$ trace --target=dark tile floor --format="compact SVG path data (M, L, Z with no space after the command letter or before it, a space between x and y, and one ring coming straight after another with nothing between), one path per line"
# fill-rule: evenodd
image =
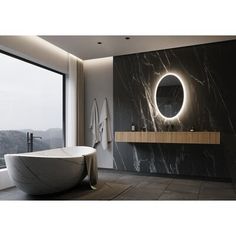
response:
M0 200L236 200L236 194L231 183L196 180L194 180L146 176L142 176L133 174L123 173L107 170L99 170L99 182L95 191L90 189L86 180L81 184L65 192L51 195L37 196L31 196L14 187L0 191Z

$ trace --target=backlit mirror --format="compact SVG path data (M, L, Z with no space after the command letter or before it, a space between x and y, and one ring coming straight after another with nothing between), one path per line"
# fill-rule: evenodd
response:
M156 104L159 111L161 115L165 118L173 118L178 115L183 105L184 97L184 91L183 86L178 76L173 74L165 74L160 80L157 86L156 91Z

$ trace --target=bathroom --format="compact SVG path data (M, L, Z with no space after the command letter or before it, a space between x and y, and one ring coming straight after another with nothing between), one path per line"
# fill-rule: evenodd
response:
M14 149L4 149L6 165L2 164L1 173L2 177L0 197L4 200L45 199L128 200L232 200L236 198L234 186L235 177L234 142L234 111L231 104L234 99L233 82L229 79L228 84L223 83L224 77L231 78L233 74L236 41L234 36L131 36L14 36L0 36L3 71L7 75L8 65L18 68L17 77L29 66L52 73L49 77L55 76L53 84L41 84L35 79L33 83L38 84L33 96L24 92L25 98L19 96L15 101L23 103L30 95L32 101L26 108L19 106L27 126L14 126L17 119L3 120L1 125L11 130L20 130L22 135L14 143ZM93 177L98 175L98 179L92 183L81 175L71 176L76 170L66 162L53 161L49 156L64 155L49 149L69 147L62 152L67 152L73 156L76 151L72 146L87 146L95 149L87 149L88 155L82 150L77 151L86 157L95 154ZM121 44L134 45L141 40L148 45L155 41L166 41L169 39L168 46L154 50L135 49L131 46L122 53ZM90 41L93 48L93 56L84 50L80 52L81 58L74 56L79 43ZM109 51L98 51L102 44L111 44L118 40L117 54L104 57ZM28 153L37 150L36 155L49 155L48 162L29 158L29 154L19 154L27 152L22 146L28 145ZM11 136L2 129L2 146ZM38 51L49 53L51 66L45 67L48 57ZM34 88L30 79L23 81L32 91ZM73 55L60 48L67 46L70 41L69 52L75 51ZM5 107L1 112L10 116L15 117ZM60 127L60 133L54 136L48 131L57 131L56 127ZM45 92L37 99L37 90L41 89ZM12 73L7 81L17 86L16 80L11 82ZM25 164L31 169L30 173L24 172ZM86 180L91 184L92 191L86 187ZM48 80L40 74L40 82ZM29 44L35 47L34 51L28 49ZM41 116L35 111L42 107ZM18 161L25 156L23 164ZM52 102L47 94L55 98ZM83 185L74 188L76 183ZM26 186L22 183L28 178ZM42 68L38 60L44 63ZM40 127L48 132L44 134ZM174 106L168 107L171 101ZM17 161L13 163L13 155ZM52 139L47 141L47 135ZM27 114L30 106L31 113ZM27 58L21 56L29 54ZM32 127L39 127L35 131ZM63 172L56 171L63 168ZM48 123L45 127L40 125ZM25 69L20 70L21 65ZM49 67L53 71L47 71ZM68 160L66 155L64 161ZM47 186L43 188L42 183ZM59 104L54 104L61 100ZM72 183L68 180L73 179Z
M109 213L107 206L120 204L117 211L134 206L131 212L138 214L137 209L145 203L142 216L169 204L162 213L162 217L179 218L175 212L172 216L165 215L172 203L183 204L192 203L191 207L196 213L198 204L234 203L236 198L235 131L236 121L234 83L234 75L236 48L236 37L232 35L155 36L133 35L126 32L119 35L100 35L75 34L63 35L59 33L53 34L41 32L28 36L23 34L11 35L0 35L0 58L7 57L34 67L55 76L54 82L58 81L58 88L34 86L44 91L39 97L39 105L33 100L37 93L24 93L33 105L30 113L27 117L27 110L20 115L27 122L8 128L0 127L1 138L7 136L6 130L24 130L24 136L20 136L16 141L26 146L22 150L14 146L13 151L1 153L0 186L0 201L10 209L18 204L40 204L44 202L59 215L60 204L68 204L72 202L79 212L85 205L87 210L93 210L93 206L106 212L106 220ZM173 89L165 87L173 83L178 90L169 95L168 101L172 99L174 105L179 108L171 115L173 106L158 104ZM32 176L26 180L26 170L20 169L22 159L32 173L33 166L38 172L32 185ZM53 135L41 131L59 128L60 139L57 143ZM105 107L108 132L101 129ZM81 155L85 161L79 175L72 165L81 165ZM40 118L38 130L34 129L34 114ZM120 213L123 224L133 216ZM12 112L7 123L13 124L16 118ZM149 220L149 224L155 224L154 217L160 217L153 213ZM54 104L60 100L55 109L49 109L50 101ZM1 140L0 147L9 148L6 144ZM94 130L98 130L97 140L95 141ZM90 124L97 118L98 125ZM42 178L47 188L40 185ZM41 111L34 111L33 104ZM48 115L40 108L48 109ZM16 212L14 218L22 218ZM51 138L46 145L47 135ZM42 125L48 121L48 128ZM26 77L22 76L22 81L26 81ZM175 105L180 98L180 105ZM26 88L32 86L27 82ZM18 170L23 176L19 177ZM208 209L205 205L204 212Z

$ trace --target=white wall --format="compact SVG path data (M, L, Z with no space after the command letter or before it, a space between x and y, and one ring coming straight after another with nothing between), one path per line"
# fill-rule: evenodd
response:
M3 189L11 187L15 186L14 185L8 174L8 173L7 169L0 169L0 190Z
M100 113L105 96L108 101L109 110L111 119L111 127L113 132L113 57L108 57L106 58L95 59L89 60L84 61L85 85L85 145L91 146L92 140L91 132L89 128L91 108L92 107L93 99L96 98L98 105L99 113ZM109 150L103 150L100 143L97 147L97 151L98 167L103 168L113 168L113 150L112 143L109 147ZM113 141L114 143L114 136Z

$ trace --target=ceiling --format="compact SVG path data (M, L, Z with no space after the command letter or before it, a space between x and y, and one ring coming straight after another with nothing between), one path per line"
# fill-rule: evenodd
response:
M236 39L236 36L66 36L65 35L61 36L39 36L42 38L53 44L78 57L84 60L98 58L121 55L150 51L164 49L180 47L200 44L230 40ZM98 44L99 41L102 44ZM129 39L125 38L129 37Z

